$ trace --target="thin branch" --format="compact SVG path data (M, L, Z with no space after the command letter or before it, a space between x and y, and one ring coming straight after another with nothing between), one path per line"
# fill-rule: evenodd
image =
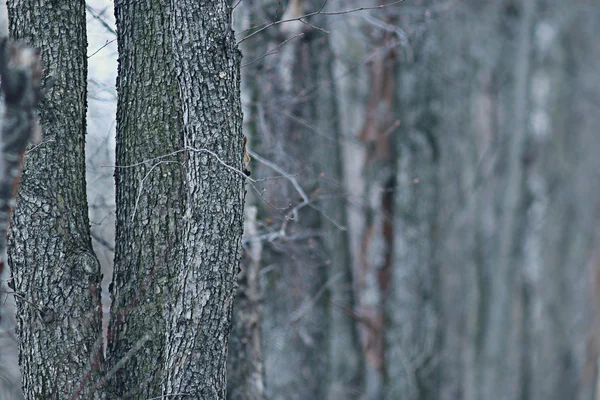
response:
M295 177L287 173L275 164L261 157L257 154L248 149L248 153L255 159L270 168L281 174L285 178L292 183L296 191L302 197L302 202L293 207L284 218L282 225L278 231L267 236L269 241L273 241L278 238L286 237L286 230L289 221L298 219L298 212L304 207L308 206L314 209L320 213L340 230L346 230L346 228L330 217L325 212L322 208L312 203L307 195Z
M254 32L248 35L238 42L238 45L265 30L273 26L288 22L298 21L318 15L328 16L349 14L361 11L384 9L404 2L406 0L399 0L392 3L369 7L362 7L348 10L332 12L323 12L323 8L327 2L326 0L318 11L306 14L299 17L283 20L281 20L270 23Z
M131 221L133 222L135 217L140 198L142 193L144 184L146 179L150 176L151 172L157 167L163 164L167 164L176 163L176 161L160 161L152 166L142 179L140 183L140 187L137 194L135 202L134 209L132 213Z
M55 141L52 137L51 139L45 140L36 145L25 151L25 154L27 154L35 150L41 146L47 144L47 143L51 143Z
M301 18L300 22L314 29L322 32L326 34L330 34L330 31L328 31L322 28L316 26L302 19Z
M249 155L258 161L279 173L291 182L294 187L299 194L302 198L304 202L308 203L310 202L308 197L298 182L297 179L283 170L275 164L261 157L257 154L249 149L248 150Z
M187 145L185 149L193 152L204 152L209 154L216 158L218 162L224 166L225 167L241 175L246 179L252 182L256 182L255 180L247 176L243 171L232 166L228 164L224 161L214 152L210 150L202 148L203 149L198 149L188 146Z
M180 149L167 154L143 160L139 162L133 164L125 165L104 165L101 167L114 168L131 168L147 164L154 161L161 160L165 158L170 157L175 155L187 151L184 149Z
M110 44L116 41L117 40L116 38L109 41L107 40L105 44L103 45L98 49L86 58L90 58L99 52L104 48L108 46Z
M155 397L147 399L148 400L157 400L175 397L191 397L194 395L190 393L179 393L177 394L168 394L157 397Z
M105 12L99 13L92 8L88 5L86 5L86 10L96 19L97 19L106 30L116 36L117 34L116 30L109 24L105 21L102 15Z
M299 33L287 39L276 46L263 55L256 59L247 63L241 65L241 68L243 68L263 59L270 55L277 53L278 53L279 48L280 48L287 43L292 40L299 37L303 37L305 33Z
M114 253L115 249L113 244L110 243L105 239L101 236L92 231L91 234L92 239L93 239L106 248L110 251Z
M292 313L288 322L290 325L300 320L317 302L325 292L327 288L328 288L334 284L338 281L344 277L341 271L328 279L318 290L313 296L298 307L299 308Z
M94 389L98 389L106 385L113 375L115 375L120 369L124 367L127 362L139 351L142 349L146 342L150 340L150 334L145 334L141 339L137 341L133 347L124 355L106 375L99 380Z
M243 0L238 0L236 4L232 7L232 11L236 9L242 1Z

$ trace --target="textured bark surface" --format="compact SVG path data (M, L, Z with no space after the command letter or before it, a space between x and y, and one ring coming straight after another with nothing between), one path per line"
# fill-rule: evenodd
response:
M115 1L119 48L117 139L117 224L112 318L109 336L110 367L119 369L109 386L114 396L141 399L163 396L183 395L200 399L221 399L225 397L225 365L236 277L241 253L244 189L239 70L240 57L231 27L230 9L226 1L136 1Z
M101 351L99 265L90 243L85 181L84 143L85 139L87 50L84 3L76 0L57 3L49 1L13 0L8 3L11 36L40 49L45 76L51 76L57 81L40 106L40 118L44 133L43 141L25 154L25 166L9 239L9 259L13 272L15 289L23 298L19 302L19 327L25 394L27 399L89 398L88 389L92 373Z
M2 300L0 307L0 400L17 400L24 399L19 361L19 343L16 333L16 307L14 291L11 284L11 273L7 260L7 235L12 211L15 203L16 189L18 188L22 165L22 155L37 126L37 120L34 113L41 96L40 81L42 68L39 53L23 45L16 45L3 37L0 46L0 75L2 80L3 108L0 166L0 292Z

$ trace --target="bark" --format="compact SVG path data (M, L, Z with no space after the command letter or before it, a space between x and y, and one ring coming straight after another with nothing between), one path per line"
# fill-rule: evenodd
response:
M244 190L239 71L240 56L231 27L230 8L227 1L115 1L120 59L119 63L117 131L117 227L115 256L114 299L109 341L110 365L114 372L111 395L134 398L181 395L201 399L224 399L226 390L225 367L236 276L240 260Z
M30 0L8 1L10 32L13 37L40 49L46 82L55 80L55 85L46 96L40 107L40 118L44 133L43 141L25 153L25 164L22 181L13 218L9 243L9 259L13 272L16 292L23 296L19 304L19 329L21 337L21 358L23 365L23 384L27 398L39 399L81 397L90 398L89 386L101 357L100 300L100 277L99 264L91 246L85 184L85 158L87 51L85 6L81 1L65 1L59 7L52 2L41 2Z
M38 53L22 45L15 45L4 37L0 45L0 73L4 103L2 123L2 152L0 156L0 289L3 299L0 310L0 399L13 400L25 399L21 385L21 373L18 362L18 352L19 344L16 332L17 325L15 296L11 281L11 272L7 260L7 236L10 219L21 174L22 156L31 137L38 126L34 111L41 97L40 89L41 65Z

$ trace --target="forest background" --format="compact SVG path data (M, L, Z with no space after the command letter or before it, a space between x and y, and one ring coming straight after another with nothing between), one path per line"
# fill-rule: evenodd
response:
M407 0L403 2L360 0L242 0L234 3L233 24L242 53L242 102L251 174L247 184L243 258L229 351L229 397L236 399L598 399L600 357L600 257L597 226L600 209L600 112L600 81L598 77L600 4L593 0L562 1L554 0ZM117 49L112 1L87 0L89 83L86 152L88 202L93 245L104 271L104 289L110 284L114 249L115 203L114 182Z

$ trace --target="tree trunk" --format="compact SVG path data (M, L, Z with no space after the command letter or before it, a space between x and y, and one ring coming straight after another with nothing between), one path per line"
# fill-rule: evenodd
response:
M40 82L42 67L38 52L20 44L14 44L3 37L0 46L0 76L2 80L3 109L0 162L0 290L3 299L0 308L0 400L24 400L19 363L19 344L16 333L16 306L14 289L11 284L11 272L7 260L7 235L22 168L22 156L37 126L35 111L41 97Z
M363 355L366 361L365 376L366 399L373 400L383 398L386 381L386 359L385 336L387 322L384 309L389 291L390 278L393 272L395 193L396 171L397 167L396 130L399 125L397 110L397 54L395 46L389 46L393 36L388 32L380 32L375 28L370 33L378 39L373 39L378 50L376 55L367 61L369 89L368 99L363 110L364 115L362 127L356 134L364 148L364 157L361 200L364 205L364 225L361 233L357 276L357 309L362 323L360 327ZM385 24L394 24L395 21L387 19Z
M229 346L227 374L228 390L228 398L232 400L265 400L265 383L262 341L262 297L260 287L260 270L263 254L263 240L256 240L260 230L260 225L254 192L250 191L246 197L244 235L244 248L238 281L239 286L237 290L234 308L232 330ZM236 32L246 32L250 27L257 7L254 3L240 2L234 11L234 28ZM252 92L252 79L255 72L252 68L243 68L241 76L242 107L250 107L250 96ZM252 112L244 112L244 120L243 129L248 148L254 137L252 130ZM245 42L240 46L246 60L258 57L251 43Z
M348 231L347 194L344 188L345 176L343 169L344 160L342 147L346 138L342 135L337 94L337 78L333 72L334 53L329 35L318 35L311 42L311 50L315 55L308 78L310 82L318 82L313 97L312 106L314 114L311 121L315 129L314 133L306 133L314 136L315 142L313 160L316 170L320 171L318 185L318 204L322 210L321 221L326 260L327 277L330 282L329 291L328 317L330 322L328 346L328 355L327 400L358 399L364 391L363 377L364 367L358 333L358 322L355 310L356 304L350 242ZM311 20L312 24L328 31L333 30L329 18L318 17ZM319 2L312 1L313 8L318 8Z
M247 87L252 88L249 119L254 122L248 125L252 147L256 152L253 163L253 174L257 179L270 178L255 185L260 221L258 235L247 240L264 240L262 259L261 282L263 297L262 341L265 364L267 398L284 399L326 398L329 382L328 336L330 325L328 318L328 291L335 285L343 286L347 276L327 277L328 257L323 236L323 211L320 207L320 173L333 177L330 170L323 170L319 136L330 132L323 133L318 123L314 123L319 107L317 80L324 76L322 58L327 62L327 38L316 29L296 21L265 30L260 39L251 38L244 45L253 40L252 53L247 53ZM292 0L279 9L276 2L259 2L252 11L254 18L249 25L261 24L267 18L286 20L318 9L316 2Z
M238 279L238 288L235 301L232 331L229 346L228 369L228 398L234 400L265 400L264 373L261 336L262 311L259 278L260 264L262 256L262 242L257 240L251 240L257 236L257 207L247 205L244 233L247 238L241 269Z
M490 300L485 325L485 341L483 351L482 378L483 398L495 397L499 399L510 398L510 391L504 390L509 380L511 335L514 329L511 316L514 294L518 293L518 283L522 273L522 247L519 239L523 237L523 226L520 222L525 216L523 189L525 180L524 157L528 127L529 87L530 60L532 51L531 38L537 0L523 0L520 5L519 28L517 32L516 56L514 62L514 89L511 101L514 105L513 122L506 125L511 129L505 131L507 137L506 185L503 191L501 222L498 237L498 250L496 264L491 272Z
M19 303L19 325L25 394L29 399L90 398L90 382L100 360L102 347L100 320L100 277L99 264L91 247L85 183L85 164L84 147L86 126L87 50L85 5L80 1L65 1L59 6L52 2L41 2L30 0L13 0L8 3L11 36L40 49L46 78L50 76L57 81L40 106L40 118L44 133L43 142L26 152L23 176L12 224L9 248L9 259L13 272L16 292L23 298Z
M239 73L240 56L231 27L230 8L227 1L115 1L119 50L117 134L117 224L115 258L114 299L109 341L110 366L114 372L110 386L115 396L142 399L160 396L186 395L197 399L224 399L226 390L225 366L236 276L240 259L243 216L244 186Z

